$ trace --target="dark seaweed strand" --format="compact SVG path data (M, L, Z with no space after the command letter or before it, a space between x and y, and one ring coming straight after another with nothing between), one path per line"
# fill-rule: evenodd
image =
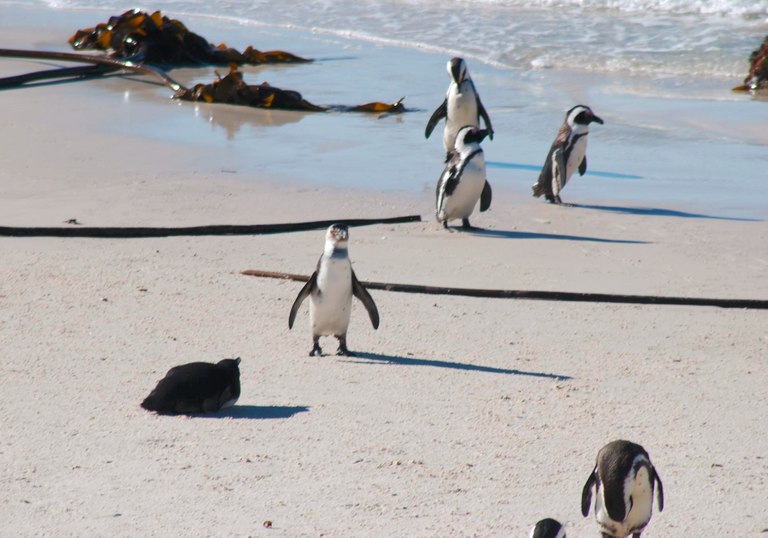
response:
M362 285L369 290L435 295L445 295L486 298L542 300L576 302L635 304L693 306L711 306L723 308L768 309L768 300L697 298L653 296L608 294L540 291L479 289L469 288L456 288L361 281ZM240 273L249 276L307 281L308 276L256 270L247 270Z
M364 226L378 224L395 224L421 221L421 217L417 214L408 216L377 219L340 219L294 223L250 225L217 225L190 227L162 228L152 227L84 227L80 226L62 227L0 227L0 236L19 237L59 237L82 238L138 238L215 235L253 235L294 232L327 228L333 224L342 223L351 226Z

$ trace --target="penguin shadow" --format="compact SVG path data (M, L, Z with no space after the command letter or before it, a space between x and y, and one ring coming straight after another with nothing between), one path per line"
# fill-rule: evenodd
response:
M573 379L571 376L546 373L524 371L515 369L507 369L483 366L464 363L425 359L400 357L401 356L387 355L364 352L355 352L355 356L357 360L346 360L342 362L371 365L376 364L395 364L403 366L424 366L488 373L527 376L552 379L563 381Z
M461 230L466 233L484 237L514 239L548 239L569 241L590 242L621 244L653 244L647 241L610 239L584 236L577 236L517 231L497 230L477 228L473 228L468 230Z
M303 406L264 406L242 405L237 405L214 413L187 415L193 418L221 418L244 419L262 420L273 419L286 419L291 418L296 414L309 411L309 407Z
M613 206L578 204L572 204L573 207L602 211L606 211L643 216L660 216L686 218L723 220L747 222L764 222L760 219L745 218L733 217L725 217L685 212L673 210L654 208L640 208Z

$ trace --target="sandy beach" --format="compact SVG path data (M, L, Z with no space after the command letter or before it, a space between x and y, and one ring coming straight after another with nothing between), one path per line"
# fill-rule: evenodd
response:
M0 536L524 536L538 519L551 516L565 523L569 537L597 536L596 522L580 514L581 492L600 446L626 437L646 447L665 485L665 510L654 515L643 537L764 536L768 523L768 311L712 308L594 304L424 296L372 291L382 319L374 332L359 301L354 307L348 345L359 357L312 357L306 304L290 332L287 313L302 284L243 276L245 268L311 274L323 246L324 230L261 236L110 240L0 237ZM439 137L424 141L423 126L447 83L442 55L261 28L237 33L223 23L200 20L201 32L215 41L231 30L238 48L252 38L309 57L336 57L323 65L247 68L254 81L269 80L302 91L312 102L348 104L399 99L404 81L390 77L375 85L370 75L410 57L416 82L405 103L420 111L385 119L345 114L305 114L169 102L170 91L130 76L0 91L0 226L57 226L74 217L84 226L193 226L422 215L422 223L351 228L350 255L360 280L446 286L755 299L768 299L768 203L765 197L766 104L744 97L709 98L729 81L716 81L689 99L660 97L645 119L663 138L652 139L620 116L651 106L617 78L597 77L586 87L574 75L565 89L534 100L537 73L487 91L497 139L485 145L488 161L539 164L574 94L587 95L607 124L590 142L590 167L642 179L575 178L562 197L582 207L555 207L530 197L531 171L488 167L494 198L491 210L472 219L483 231L447 234L434 219L434 185L441 170ZM160 417L138 405L170 367L191 361L213 361L241 356L242 397L230 411L198 417ZM64 51L72 31L106 19L107 12L35 10L4 5L0 46ZM0 59L0 77L40 69L41 63ZM687 189L685 166L712 174L712 185ZM172 72L184 84L212 78L212 68ZM632 153L634 142L661 151L656 162ZM479 85L502 75L473 64ZM323 340L326 352L335 351L335 341Z

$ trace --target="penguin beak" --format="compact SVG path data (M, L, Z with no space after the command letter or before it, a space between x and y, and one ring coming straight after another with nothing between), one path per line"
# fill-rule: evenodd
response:
M603 120L597 116L593 114L592 114L590 118L590 122L593 122L598 123L602 125L604 124Z
M485 129L479 129L476 134L474 138L478 143L483 141L489 134L489 130Z

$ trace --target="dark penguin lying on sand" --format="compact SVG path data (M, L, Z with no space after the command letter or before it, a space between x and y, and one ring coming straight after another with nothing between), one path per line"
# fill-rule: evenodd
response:
M218 364L198 362L177 366L169 370L165 377L159 381L156 387L141 404L144 409L162 414L187 414L215 412L233 406L240 396L239 365L241 358L221 360Z
M603 538L625 538L631 534L634 538L639 538L651 518L654 488L658 484L658 508L661 513L664 505L664 496L662 483L644 448L637 444L623 440L617 440L606 445L599 451L596 464L584 487L582 495L582 512L585 518L589 515L593 485L595 489L595 514Z

